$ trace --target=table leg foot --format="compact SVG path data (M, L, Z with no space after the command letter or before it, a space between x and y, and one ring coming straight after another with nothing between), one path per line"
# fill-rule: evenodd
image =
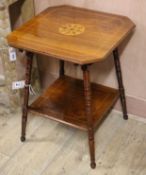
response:
M128 115L125 115L123 116L124 120L128 120Z
M92 169L95 169L96 167L96 163L94 162L93 161L90 165Z
M26 127L27 121L27 109L25 112L23 109L22 122L22 126L21 137L21 141L24 142L25 140Z
M21 142L25 142L26 139L25 136L21 136L21 139L20 137Z

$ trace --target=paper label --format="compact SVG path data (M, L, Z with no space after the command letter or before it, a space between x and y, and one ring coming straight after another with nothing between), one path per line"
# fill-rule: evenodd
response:
M12 47L10 47L9 50L9 57L10 61L16 61L17 57L16 54L16 50Z
M14 90L21 89L25 87L25 81L23 80L21 81L17 81L12 83L12 89Z

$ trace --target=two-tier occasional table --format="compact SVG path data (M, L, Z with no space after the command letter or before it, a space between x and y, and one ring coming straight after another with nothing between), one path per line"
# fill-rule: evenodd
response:
M25 135L28 111L32 111L41 114L50 119L87 131L88 135L91 161L91 167L96 168L95 157L94 133L97 126L100 122L112 108L119 97L121 101L124 119L128 119L126 104L125 94L122 79L121 68L119 59L118 48L119 44L131 33L135 26L133 22L126 17L122 16L104 13L70 6L58 6L49 8L10 34L7 38L10 45L16 48L27 51L26 80L25 78L26 83L24 91L24 102L22 120L22 130L21 141L25 141ZM33 56L33 53L46 55L54 59L59 59L60 70L59 71L59 78L36 100L30 105L28 105L29 95L29 88L31 81L31 72ZM108 57L113 52L117 77L119 86L118 90L90 82L89 66L96 62L102 61ZM83 72L83 81L75 78L70 77L65 75L64 66L65 61L80 65Z

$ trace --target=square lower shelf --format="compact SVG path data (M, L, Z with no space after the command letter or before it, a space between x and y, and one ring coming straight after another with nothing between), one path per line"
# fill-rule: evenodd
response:
M87 130L87 122L85 110L84 88L82 80L77 79L66 76L62 76L62 77L57 79L40 97L29 106L29 110L31 111L49 118L66 124L80 129ZM119 96L119 91L115 89L92 83L91 86L91 93L92 115L94 119L94 128L97 128L96 127L102 119L113 106L114 104L117 100Z

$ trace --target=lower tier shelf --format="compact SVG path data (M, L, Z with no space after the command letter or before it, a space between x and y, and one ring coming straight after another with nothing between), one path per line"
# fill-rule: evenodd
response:
M62 76L62 77L56 80L40 97L29 106L29 110L38 114L42 114L44 116L49 118L66 124L80 129L86 130L88 129L86 116L85 109L84 88L82 80L77 79L66 76ZM113 106L119 96L119 94L118 90L93 83L91 85L91 96L92 114L94 121L94 128L98 125L101 120Z

